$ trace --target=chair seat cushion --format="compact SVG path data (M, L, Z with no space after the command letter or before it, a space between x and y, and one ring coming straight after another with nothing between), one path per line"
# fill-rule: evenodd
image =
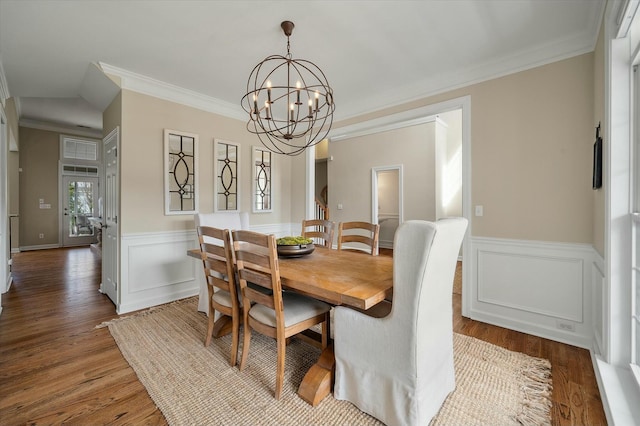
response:
M222 290L217 290L213 295L213 300L217 303L221 305L226 306L230 308L232 307L232 303L230 294L228 291ZM242 303L241 298L239 301L241 307Z
M329 311L331 306L323 302L292 292L283 292L282 295L284 308L285 328L305 320L325 313ZM263 305L257 304L251 308L249 315L261 323L268 325L272 327L276 327L276 322L275 311Z

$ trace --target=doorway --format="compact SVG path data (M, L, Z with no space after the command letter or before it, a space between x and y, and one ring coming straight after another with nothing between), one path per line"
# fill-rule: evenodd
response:
M423 123L434 117L450 111L460 110L460 133L461 144L460 149L448 154L453 154L456 159L455 163L460 172L459 176L460 206L461 216L467 218L469 222L465 239L462 244L462 291L461 308L463 316L470 316L471 291L467 291L472 284L472 273L474 266L474 260L471 251L472 220L471 195L472 188L471 169L471 96L464 96L433 104L333 129L329 137L330 144L341 140L373 134ZM308 182L313 182L314 166L314 150L307 150L307 206L313 206L313 187ZM441 197L444 201L448 198L445 194L453 194L446 185L442 185ZM448 171L442 170L441 176L446 176ZM308 212L312 211L310 207L306 207ZM454 213L447 210L446 215Z
M393 249L393 243L396 230L403 220L403 172L402 165L390 166L374 167L372 170L372 222L380 225L379 238L379 247Z
M94 177L63 176L63 185L62 242L63 247L87 245L96 242L96 237L94 229L89 220L90 217L96 216L97 208L97 202L99 195L99 179Z

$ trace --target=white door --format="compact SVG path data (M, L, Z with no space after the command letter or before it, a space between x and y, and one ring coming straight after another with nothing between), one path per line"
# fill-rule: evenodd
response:
M119 166L118 159L119 131L116 127L103 141L103 148L105 171L104 209L102 217L103 228L102 233L102 276L101 291L108 296L118 309L119 303L119 289L118 285L119 269L119 232L118 228L119 198L118 172Z
M89 217L97 216L97 202L99 195L99 179L95 177L64 176L62 187L63 202L62 233L62 245L65 247L87 245L97 242L96 231L89 221Z
M7 155L8 150L7 127L7 123L2 106L0 104L0 294L9 290L10 280L8 266L10 247L8 232L8 207L7 203L8 197L8 178ZM1 303L1 295L0 298L0 311L2 310Z
M394 237L396 230L403 220L403 168L401 164L396 166L385 166L372 168L372 222L380 225L379 238L379 247L384 248L393 248Z

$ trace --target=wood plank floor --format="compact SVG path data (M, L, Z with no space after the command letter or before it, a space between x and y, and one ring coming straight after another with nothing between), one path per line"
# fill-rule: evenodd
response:
M98 291L100 279L100 260L88 247L25 252L14 255L14 282L9 292L2 296L3 310L0 316L0 425L45 424L167 424L165 420L121 354L107 328L95 329L96 324L116 317L114 305ZM552 362L553 388L552 424L557 425L600 425L606 422L588 351L567 345L463 318L460 314L460 295L454 294L454 328L456 332L473 336L509 349L548 359Z

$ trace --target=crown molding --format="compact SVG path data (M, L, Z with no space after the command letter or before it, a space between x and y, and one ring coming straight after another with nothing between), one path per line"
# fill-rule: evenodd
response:
M445 122L441 120L437 114L441 112L452 110L458 108L460 104L467 101L468 97L461 97L438 103L436 109L431 105L413 109L345 126L332 129L328 137L331 142L335 142L382 132L433 122L448 126Z
M367 99L361 99L349 105L341 106L348 113L340 117L340 121L346 121L367 114L373 113L400 106L434 96L539 67L592 52L595 48L598 34L595 29L589 28L580 34L561 39L504 57L497 60L489 61L451 73L443 74L418 83L395 88L391 91L375 92ZM592 27L598 28L603 15L604 9L593 18Z
M104 63L99 61L99 65L104 73L116 76L120 79L121 88L133 91L210 112L234 119L244 120L246 115L239 104L235 105L197 92L174 85Z
M65 134L71 134L75 136L81 136L93 138L102 139L102 130L90 129L84 129L69 125L67 126L57 123L52 123L28 119L20 119L19 126L29 128L50 131Z
M6 78L6 77L2 63L2 59L0 55L0 101L4 107L6 105L6 101L10 96L8 85Z

